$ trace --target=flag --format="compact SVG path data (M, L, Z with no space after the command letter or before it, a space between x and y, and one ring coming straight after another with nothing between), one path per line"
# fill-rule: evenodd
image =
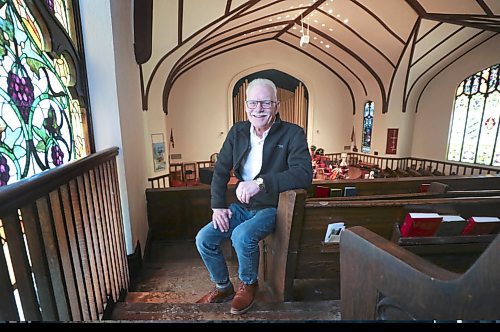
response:
M170 141L170 145L171 143L172 148L175 148L174 138L173 134L173 130L171 127Z
M355 134L354 127L353 125L351 136L351 142L354 143L355 141Z

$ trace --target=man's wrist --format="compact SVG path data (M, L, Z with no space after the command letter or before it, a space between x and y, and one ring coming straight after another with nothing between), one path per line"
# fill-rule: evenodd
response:
M265 184L263 178L259 177L259 178L252 180L259 186L259 190L261 191L265 191Z

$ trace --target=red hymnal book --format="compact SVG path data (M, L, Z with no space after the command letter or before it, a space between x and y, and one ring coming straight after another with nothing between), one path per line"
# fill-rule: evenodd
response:
M318 186L316 187L315 196L317 198L322 198L329 197L330 195L330 188L325 186Z
M442 221L442 216L436 213L408 213L405 218L401 227L401 237L423 237L434 236Z
M430 185L430 183L422 183L419 188L419 192L428 192Z
M473 235L490 234L494 234L500 232L500 219L497 217L481 217L473 216L469 218L467 223L462 232L462 235Z

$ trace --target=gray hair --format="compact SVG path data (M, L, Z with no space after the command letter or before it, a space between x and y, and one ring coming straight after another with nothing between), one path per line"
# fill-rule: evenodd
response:
M256 78L249 83L246 89L246 94L248 97L249 92L253 87L257 85L260 86L267 86L272 88L274 94L275 100L273 101L277 101L277 89L275 84L271 80L262 78Z

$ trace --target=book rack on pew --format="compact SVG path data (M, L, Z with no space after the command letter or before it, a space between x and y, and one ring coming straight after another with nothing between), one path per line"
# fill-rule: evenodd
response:
M446 236L405 237L401 237L400 226L397 222L394 225L393 233L391 241L411 252L437 265L458 273L462 273L473 264L495 238L498 234L468 235ZM457 259L459 254L460 260Z

